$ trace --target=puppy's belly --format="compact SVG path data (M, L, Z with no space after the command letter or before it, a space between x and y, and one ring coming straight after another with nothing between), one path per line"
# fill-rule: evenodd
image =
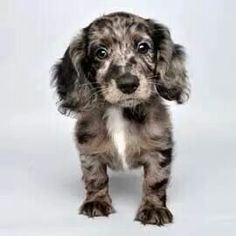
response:
M123 116L121 108L113 107L112 107L107 110L106 114L107 118L107 122L106 124L109 135L112 141L117 153L117 157L122 166L123 169L128 169L129 167L126 159L127 131L127 123Z

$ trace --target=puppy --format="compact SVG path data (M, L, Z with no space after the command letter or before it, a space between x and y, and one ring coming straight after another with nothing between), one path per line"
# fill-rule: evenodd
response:
M80 213L90 217L107 216L114 212L108 189L108 182L107 167L116 170L143 167L144 171L143 192L142 200L135 219L145 224L163 225L172 222L173 218L172 214L166 205L166 190L169 180L173 146L171 123L167 109L164 103L164 99L176 102L180 104L186 101L189 96L189 86L184 63L185 57L183 47L173 42L169 30L163 25L135 15L122 12L117 12L100 17L85 28L72 40L63 57L54 67L53 83L59 96L59 111L64 114L73 115L77 120L75 131L75 139L80 155L81 165L85 187L87 192L85 200L80 208Z

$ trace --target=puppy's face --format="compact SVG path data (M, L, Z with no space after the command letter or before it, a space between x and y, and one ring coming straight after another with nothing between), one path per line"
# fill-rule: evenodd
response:
M109 15L111 16L101 18L92 23L88 31L88 54L91 64L91 69L94 71L93 78L96 82L105 100L113 104L118 104L122 106L132 106L148 99L155 89L153 81L156 57L155 59L155 52L154 43L152 40L147 22L143 19L138 17L124 16L122 17L114 15Z
M185 101L189 92L186 73L184 65L184 52L181 46L173 43L169 31L165 26L156 23L152 20L142 18L138 16L126 13L119 12L103 16L97 19L88 26L82 30L81 34L74 38L61 61L56 65L55 70L54 79L61 102L60 107L66 110L75 111L86 105L89 98L94 98L94 94L98 95L108 103L114 104L126 107L135 106L140 103L148 101L151 96L160 96L169 100L176 100L179 104Z

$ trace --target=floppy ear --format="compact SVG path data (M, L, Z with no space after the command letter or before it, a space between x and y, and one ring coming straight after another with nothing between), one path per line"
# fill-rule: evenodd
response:
M62 114L69 115L78 113L84 110L89 108L89 104L91 103L94 98L91 94L91 86L88 81L85 75L83 70L85 66L86 60L86 42L82 34L75 38L67 49L63 57L59 62L54 65L53 69L53 73L52 84L56 89L59 98L58 105L58 109Z
M190 92L189 82L185 66L185 55L184 48L180 45L174 44L171 38L168 28L160 24L150 21L152 25L153 29L153 40L156 45L157 56L156 67L156 74L158 75L156 83L157 90L161 97L171 101L174 100L178 103L181 104L188 100Z

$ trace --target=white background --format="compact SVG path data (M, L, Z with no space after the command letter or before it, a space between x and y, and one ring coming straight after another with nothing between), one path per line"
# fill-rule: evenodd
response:
M236 94L236 34L235 30L236 14L236 1L187 0L111 1L46 0L34 1L29 0L13 1L1 0L0 5L0 131L0 235L123 235L219 236L223 235L232 236L236 234L236 192L235 188L236 172L236 136ZM188 68L192 86L191 100L184 106L171 105L171 110L175 129L176 153L169 193L169 206L175 216L175 223L167 227L145 226L133 221L141 196L142 171L110 173L111 177L110 183L113 200L117 212L108 218L90 219L76 214L84 195L78 156L73 140L73 130L74 120L63 116L58 113L55 105L56 99L49 85L51 65L62 56L72 37L83 27L89 24L94 18L116 10L122 10L135 13L145 17L156 19L170 27L174 41L185 45L188 55Z

